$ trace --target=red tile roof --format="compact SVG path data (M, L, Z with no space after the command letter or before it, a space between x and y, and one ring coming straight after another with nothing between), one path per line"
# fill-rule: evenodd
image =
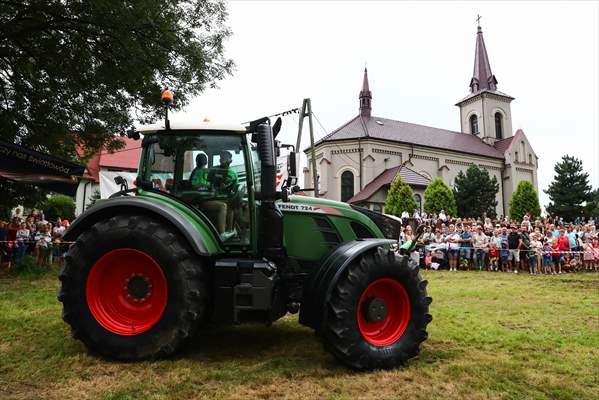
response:
M83 177L98 182L99 180L99 172L101 168L107 168L123 170L129 170L133 171L137 170L141 153L141 141L123 137L117 140L124 142L125 146L118 150L111 153L104 149L93 155L87 163ZM81 155L84 153L82 149L78 149L78 153Z
M125 142L125 146L122 148L112 153L104 150L100 153L100 167L106 167L124 169L137 170L141 153L141 140L135 140L127 138L120 138L119 140Z
M317 145L323 142L354 139L366 137L402 143L412 144L481 156L502 159L504 155L492 146L485 143L479 138L474 135L405 122L378 117L364 118L357 116L316 143Z
M427 186L430 182L429 178L416 172L409 168L404 166L397 166L384 171L368 184L364 188L364 189L348 200L348 203L359 203L367 200L379 190L384 187L390 185L399 172L399 174L404 182L414 186Z
M502 153L505 153L509 148L515 136L514 136L499 140L493 144L495 148Z

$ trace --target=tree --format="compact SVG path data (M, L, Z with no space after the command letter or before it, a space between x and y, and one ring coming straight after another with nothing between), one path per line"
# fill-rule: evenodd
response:
M75 147L79 145L88 150L87 157L104 145L109 150L116 150L123 144L115 139L115 133L122 132L136 121L142 123L154 121L164 113L159 94L167 86L175 92L174 110L180 109L207 87L212 86L233 70L233 62L224 56L223 42L232 34L225 24L227 13L223 0L149 0L113 1L97 0L75 1L53 0L0 1L0 134L0 138L37 150L76 161Z
M424 210L433 213L439 213L443 209L447 215L457 216L457 211L455 197L449 186L440 178L435 178L427 187L424 193Z
M411 187L402 180L398 173L391 185L386 198L384 209L385 213L397 216L401 216L402 212L406 211L411 214L417 206Z
M42 203L46 200L46 192L33 186L6 180L0 177L0 213L10 213L10 210L19 205L22 205L27 208L39 208Z
M549 214L558 217L562 217L567 221L572 221L578 216L589 215L589 206L593 199L592 188L588 181L588 173L583 172L582 161L574 157L567 155L563 155L561 162L556 163L554 168L555 174L554 179L545 191L549 196L551 200L546 209Z
M525 214L530 213L533 220L541 216L540 215L541 211L537 192L531 182L527 181L520 181L510 200L509 204L510 210L509 209L510 219L521 221Z
M496 217L496 211L495 209L497 204L496 197L499 189L499 185L495 176L491 177L486 169L482 169L473 164L469 166L465 174L461 170L457 175L454 185L454 193L456 200L457 209L459 217L472 217L477 218L485 215L489 217Z
M75 216L75 204L73 198L63 195L55 195L49 197L43 206L44 212L45 217L49 220L54 221L59 217L62 219L74 220Z

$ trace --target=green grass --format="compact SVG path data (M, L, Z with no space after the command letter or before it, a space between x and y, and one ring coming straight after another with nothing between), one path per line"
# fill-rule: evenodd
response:
M88 354L81 343L71 338L68 327L60 318L61 307L56 298L58 283L57 270L44 274L0 275L0 399L81 399L242 398L282 398L381 399L385 398L460 399L599 399L599 274L582 273L548 277L491 273L459 272L426 272L430 293L434 300L430 310L434 318L420 356L397 370L366 373L352 372L339 365L322 347L312 331L298 324L296 317L291 316L277 322L270 328L256 325L209 329L201 333L190 346L174 358L155 362L129 363L110 362Z

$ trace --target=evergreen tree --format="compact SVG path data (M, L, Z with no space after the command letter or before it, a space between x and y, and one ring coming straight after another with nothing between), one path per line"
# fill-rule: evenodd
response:
M533 220L540 216L541 211L537 192L529 181L520 181L509 202L510 210L509 209L510 219L521 221L525 214L530 213Z
M439 213L443 209L447 215L457 216L457 211L455 197L449 186L440 178L435 178L427 187L424 193L424 210L430 213Z
M398 173L391 185L386 198L384 209L385 213L397 216L401 216L402 212L406 211L412 214L417 205L411 187L402 180Z
M555 173L554 180L545 191L549 196L551 200L547 207L547 212L551 215L558 217L563 217L565 221L572 221L578 216L589 215L589 206L593 199L592 191L588 179L588 173L583 172L582 161L574 157L567 155L563 155L561 162L556 163L554 169Z
M497 203L496 198L499 189L499 185L494 175L492 179L486 169L482 169L473 164L469 166L465 174L461 170L458 174L455 180L454 189L458 214L461 217L472 217L477 218L485 215L492 218L496 216L496 207Z

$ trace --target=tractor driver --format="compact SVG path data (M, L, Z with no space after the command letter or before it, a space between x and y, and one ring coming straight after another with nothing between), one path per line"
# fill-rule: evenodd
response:
M216 199L202 202L201 208L207 213L221 235L228 231L232 231L234 213L233 209L234 203L232 200L237 193L238 185L238 176L236 171L230 167L232 160L232 154L228 151L221 151L219 154L219 166L211 168L207 175L207 182L215 189L216 195Z
M230 167L232 160L232 154L228 151L221 151L219 154L219 167L213 168L207 178L216 190L218 195L225 197L229 197L237 192L238 184L238 176L236 171Z

